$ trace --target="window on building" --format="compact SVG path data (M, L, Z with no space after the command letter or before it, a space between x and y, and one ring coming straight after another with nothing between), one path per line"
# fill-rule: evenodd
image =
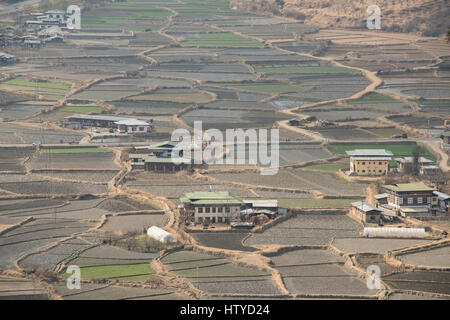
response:
M230 207L226 207L225 210L226 213L230 213L231 209L230 211Z
M398 203L399 205L403 205L403 198L399 197L398 199Z
M428 204L431 203L431 197L427 197L427 202Z
M223 208L221 207L220 207L216 210L218 210L218 213L222 213L223 212Z
M365 173L365 170L362 170L363 173Z
M362 162L362 165L365 165L365 162Z
M382 170L379 170L379 173L382 173Z
M203 213L203 208L201 207L198 208L198 213Z
M423 198L422 197L418 197L417 199L417 203L419 204L423 204Z
M213 207L212 209L212 213L216 213L216 207Z
M211 212L211 208L210 207L206 207L205 209L205 213L210 213Z
M412 197L408 197L407 201L408 205L414 204L413 203L413 198Z
M379 162L379 165L382 165L382 162Z
M222 217L218 217L218 223L222 223L223 222Z

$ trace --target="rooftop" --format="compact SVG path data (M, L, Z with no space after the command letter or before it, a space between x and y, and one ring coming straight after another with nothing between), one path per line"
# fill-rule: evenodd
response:
M114 122L126 120L131 120L131 118L118 117L114 116L100 115L78 114L74 114L72 115L64 118L67 119L78 119L91 120L110 121Z
M387 185L383 186L383 188L396 192L404 192L425 191L435 191L435 188L429 186L422 182L416 182L418 183L413 183L397 184Z
M433 194L437 196L438 196L439 200L448 200L450 199L450 195L447 194L442 192L436 191L434 191Z
M242 200L233 196L227 191L205 192L202 191L198 192L187 193L184 197L180 198L181 202L185 203L198 204L243 204Z
M377 209L379 208L374 207L368 203L362 201L352 202L352 206L364 212L376 211L380 212L383 210Z
M346 151L347 155L352 156L372 157L390 157L394 155L391 151L383 149L354 149L356 150L352 150Z
M123 119L125 120L116 121L115 123L118 125L135 126L149 126L149 122L148 124L146 121L135 119Z
M129 159L141 159L146 163L174 163L172 157L159 157L151 155L141 154L130 154L128 155ZM193 159L181 157L176 160L180 162L178 163L186 163L184 164L192 163Z
M243 200L243 202L247 204L251 204L254 207L268 207L277 208L278 206L278 200Z
M412 163L413 161L413 157L398 157L400 158L395 158L396 161L402 163ZM423 157L419 157L418 160L419 163L433 163L435 162L431 160Z

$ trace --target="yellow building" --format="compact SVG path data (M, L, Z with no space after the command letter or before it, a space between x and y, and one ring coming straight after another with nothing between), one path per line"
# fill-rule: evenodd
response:
M391 160L393 155L391 151L386 150L382 149L356 149L358 150L346 151L346 152L350 157L350 174L356 175L367 176L377 176L386 175L389 171L389 164Z

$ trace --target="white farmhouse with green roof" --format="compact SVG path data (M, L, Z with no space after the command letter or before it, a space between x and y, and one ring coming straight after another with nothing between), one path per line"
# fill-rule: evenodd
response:
M197 192L187 193L185 197L179 198L182 204L180 207L180 213L186 222L191 222L208 224L215 223L229 223L240 220L241 207L245 204L242 200L232 195L226 191L222 191L220 192Z

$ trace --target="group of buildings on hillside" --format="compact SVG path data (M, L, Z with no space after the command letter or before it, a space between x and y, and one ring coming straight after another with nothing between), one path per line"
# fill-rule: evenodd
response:
M201 224L206 225L218 223L230 224L235 227L244 226L253 227L253 217L264 215L269 219L273 219L280 214L286 214L287 210L278 206L278 200L242 200L232 195L226 191L212 192L197 192L187 193L184 197L180 198L181 203L179 207L180 214L186 224Z
M363 221L369 223L380 223L393 221L398 216L403 217L426 218L440 216L446 217L449 213L450 207L450 195L440 192L434 187L421 182L417 183L408 183L384 185L382 188L384 193L374 195L375 207L368 203L360 201L352 203L351 213Z

